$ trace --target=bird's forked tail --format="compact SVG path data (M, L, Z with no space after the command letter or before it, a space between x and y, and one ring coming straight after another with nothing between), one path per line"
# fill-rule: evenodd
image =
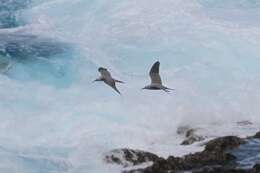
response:
M115 82L120 83L125 83L122 81L114 79Z

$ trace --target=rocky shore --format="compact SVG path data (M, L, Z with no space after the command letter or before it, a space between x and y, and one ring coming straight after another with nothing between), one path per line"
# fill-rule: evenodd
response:
M169 156L168 158L163 158L156 155L152 153L138 150L126 149L128 148L121 149L117 149L113 150L106 154L105 159L106 163L113 163L122 165L125 167L139 165L146 163L150 163L147 167L141 168L135 168L130 170L128 169L121 172L124 173L175 173L187 171L194 173L260 173L260 164L255 164L253 168L249 169L245 169L237 168L235 162L236 160L236 156L232 154L232 150L239 147L241 145L247 143L251 139L260 139L260 131L253 136L246 138L241 138L234 136L230 136L220 137L212 140L205 143L205 148L202 152L198 152L180 157ZM183 144L188 146L188 143ZM197 139L202 139L198 137ZM190 137L191 135L187 135Z

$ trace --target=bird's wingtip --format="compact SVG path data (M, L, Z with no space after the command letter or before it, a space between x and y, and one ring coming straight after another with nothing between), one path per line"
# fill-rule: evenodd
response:
M115 81L116 82L124 84L126 82L114 79Z

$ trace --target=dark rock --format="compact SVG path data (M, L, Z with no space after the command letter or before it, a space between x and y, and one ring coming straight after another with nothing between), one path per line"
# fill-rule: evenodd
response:
M185 135L185 139L184 140L181 144L182 145L189 145L194 143L195 142L201 141L204 140L204 137L200 136L201 135L196 134L197 129L191 128L187 126L180 126L177 130L177 134L181 135Z
M196 142L198 142L204 140L205 138L194 133L196 132L192 130L190 132L189 130L186 134L186 139L180 144L183 145L190 145Z
M127 173L134 173L135 170L139 173L174 173L177 171L183 170L206 169L205 173L210 172L214 173L216 172L221 173L217 168L219 166L228 164L236 158L232 154L226 153L226 150L232 149L246 142L242 139L234 136L228 136L226 137L222 137L212 140L207 143L204 151L195 153L193 154L189 154L181 158L179 157L175 157L171 156L166 159L161 158L155 159L153 165L144 169L133 170ZM246 173L242 170L236 170L230 169L228 173L242 173ZM209 170L214 167L217 169ZM223 169L222 172L223 172L227 171Z
M213 151L222 152L226 150L232 149L238 147L240 145L245 143L245 140L235 136L225 136L227 137L222 137L214 139L210 141L206 144L205 151Z
M260 173L260 164L255 164L255 166L253 168L252 173Z
M206 143L205 150L201 152L199 152L192 154L187 155L182 158L183 159L183 163L182 164L183 168L182 169L186 170L190 169L199 168L208 165L218 165L225 164L235 159L235 158L236 157L231 154L224 152L227 150L232 149L239 146L239 145L244 143L244 140L240 138L233 136L229 136L225 137L222 137L214 139Z
M196 130L194 129L190 129L186 132L185 136L188 137L193 136L194 135Z
M260 131L256 133L253 137L254 138L260 139Z
M159 159L160 158L156 155L152 153L139 150L135 150L129 149L123 148L125 149L117 149L113 150L106 154L105 159L106 162L109 163L114 163L119 164L125 166L125 167L130 166L141 164L146 162L153 161L153 162Z

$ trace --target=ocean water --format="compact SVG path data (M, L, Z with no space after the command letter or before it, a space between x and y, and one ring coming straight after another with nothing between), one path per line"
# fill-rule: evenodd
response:
M17 173L119 173L122 167L104 164L103 155L113 148L126 147L148 150L162 156L179 155L203 149L199 144L185 147L179 145L183 137L176 134L177 127L185 125L201 128L203 134L209 138L226 135L250 136L260 129L260 93L259 89L260 81L259 71L260 57L260 3L256 0L231 0L227 1L199 0L127 0L123 1L117 0L106 1L101 0L0 0L0 97L0 172ZM164 84L176 90L170 94L159 91L141 91L142 87L149 83L148 73L150 66L157 60L161 61L161 73ZM91 83L98 75L97 68L101 66L108 68L115 77L126 82L117 88L123 93L121 97L110 88L101 83ZM239 125L238 121L249 121L253 124Z

